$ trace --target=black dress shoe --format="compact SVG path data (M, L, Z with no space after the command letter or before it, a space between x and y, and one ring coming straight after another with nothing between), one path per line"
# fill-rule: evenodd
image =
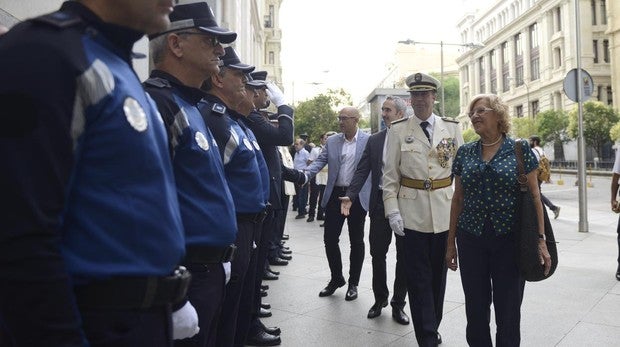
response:
M404 325L408 325L410 321L408 316L406 314L403 309L399 307L393 306L392 312L392 316L395 321L400 324Z
M307 219L307 222L313 222L314 221L314 217L313 216L309 216Z
M260 307L266 309L271 309L271 305L268 303L262 303L261 302Z
M278 276L273 273L269 271L265 271L263 275L263 280L278 280L279 278Z
M437 338L438 344L442 344L442 338L439 332L437 332Z
M273 346L280 345L281 341L280 337L269 334L265 331L261 331L253 336L249 336L246 340L246 345L253 346Z
M281 335L281 329L278 327L263 327L264 331L271 335L277 336Z
M322 223L318 226L320 227L324 227L324 223Z
M292 254L292 252L287 246L287 249L283 249L279 252L282 254L288 255Z
M261 297L265 297L268 296L268 292L264 290L261 289L260 292Z
M375 302L372 306L368 312L367 318L372 318L370 319L377 317L381 315L382 308L387 306L388 302L386 301L382 301L384 302Z
M270 317L272 316L272 312L270 310L266 309L265 309L261 307L259 312L258 314L259 318L265 318Z
M280 272L279 271L275 271L270 268L267 268L267 271L277 276L281 275L280 274Z
M273 266L283 266L288 265L288 261L285 260L279 257L274 257L276 258L270 258L269 260L269 264Z
M619 282L620 280L620 264L619 264L616 274L616 278Z
M288 240L289 239L289 235L287 234L283 234L282 239L283 240Z
M306 215L304 214L299 214L294 218L297 219L304 219Z
M264 290L269 290L269 285L265 285L261 284L261 289Z
M334 281L330 281L324 289L320 291L319 296L319 297L323 297L330 296L334 293L336 289L345 285L346 283L344 279L340 279L342 280Z
M348 289L345 296L345 300L347 301L351 301L357 299L358 295L357 285L349 285Z
M292 260L292 256L291 255L281 254L280 254L279 258L284 260L288 261Z

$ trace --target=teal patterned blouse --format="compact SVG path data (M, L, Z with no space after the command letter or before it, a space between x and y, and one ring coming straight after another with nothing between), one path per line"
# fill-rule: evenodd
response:
M489 219L492 224L497 235L506 234L512 232L516 209L518 186L517 178L518 172L514 148L515 140L508 138L504 138L503 143L493 158L488 162L483 161L481 155L481 145L480 141L468 143L459 148L453 163L453 175L460 176L463 192L463 208L457 223L457 229L466 231L476 235L482 235L485 220ZM527 141L520 140L519 144L523 147L524 169L527 174L538 167L538 162Z

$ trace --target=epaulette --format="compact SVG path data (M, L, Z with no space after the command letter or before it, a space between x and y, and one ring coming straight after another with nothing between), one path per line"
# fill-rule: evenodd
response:
M52 26L58 28L67 28L82 23L82 18L74 14L70 13L61 11L57 11L52 13L48 14L32 19L33 23L34 22L40 23Z
M226 107L223 105L218 103L214 103L211 109L212 109L212 111L221 115L224 115L226 112Z
M441 117L442 120L448 122L459 124L459 121L456 120L452 118L448 117Z
M163 78L157 77L153 77L148 79L143 83L157 88L170 88L172 87L169 81Z
M397 124L398 123L403 122L409 119L409 117L404 117L402 118L391 122L391 125Z

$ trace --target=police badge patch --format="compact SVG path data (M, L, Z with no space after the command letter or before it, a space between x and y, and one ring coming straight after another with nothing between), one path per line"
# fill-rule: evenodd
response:
M138 101L131 97L127 97L124 102L123 106L123 110L125 114L127 120L132 127L137 131L142 132L146 130L148 126L147 118L145 113Z
M207 140L204 135L200 132L198 130L195 135L195 140L199 147L206 151L208 151L210 146Z
M456 140L453 138L443 138L436 147L439 164L444 168L448 167L448 165L450 158L454 157L456 153Z

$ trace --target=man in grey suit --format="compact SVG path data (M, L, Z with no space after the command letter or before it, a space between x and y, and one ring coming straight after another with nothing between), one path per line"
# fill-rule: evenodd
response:
M387 285L386 266L386 256L392 237L392 231L388 220L385 216L382 191L383 161L383 155L387 130L393 122L403 118L406 114L407 108L406 102L399 97L387 96L382 106L382 117L386 128L381 131L370 136L367 144L345 196L340 198L342 214L347 216L353 204L358 198L359 193L369 175L371 175L371 187L369 207L370 224L369 241L373 272L372 285L375 301L368 313L367 317L372 319L380 315L383 307L387 307L389 296L389 290ZM403 249L404 243L402 236L395 235L396 251L396 267L394 285L394 290L391 302L392 308L392 317L399 323L405 325L409 324L409 319L403 309L405 305L405 298L407 293L406 274L404 266L404 253Z
M352 180L355 170L365 148L369 135L360 131L357 126L361 115L355 107L345 107L339 113L338 117L341 133L329 137L325 146L319 157L305 169L310 178L317 174L325 165L329 164L328 177L327 183L321 204L324 208L325 213L324 240L327 257L331 273L331 279L327 286L318 295L322 297L332 295L336 289L345 285L346 283L342 273L342 264L339 240L345 218L348 225L349 237L351 244L349 278L349 285L345 297L347 301L355 300L358 296L357 292L365 250L363 237L366 213L368 206L370 190L370 180L367 179L359 194L359 198L352 204L349 215L345 217L341 214L339 197L344 196Z

